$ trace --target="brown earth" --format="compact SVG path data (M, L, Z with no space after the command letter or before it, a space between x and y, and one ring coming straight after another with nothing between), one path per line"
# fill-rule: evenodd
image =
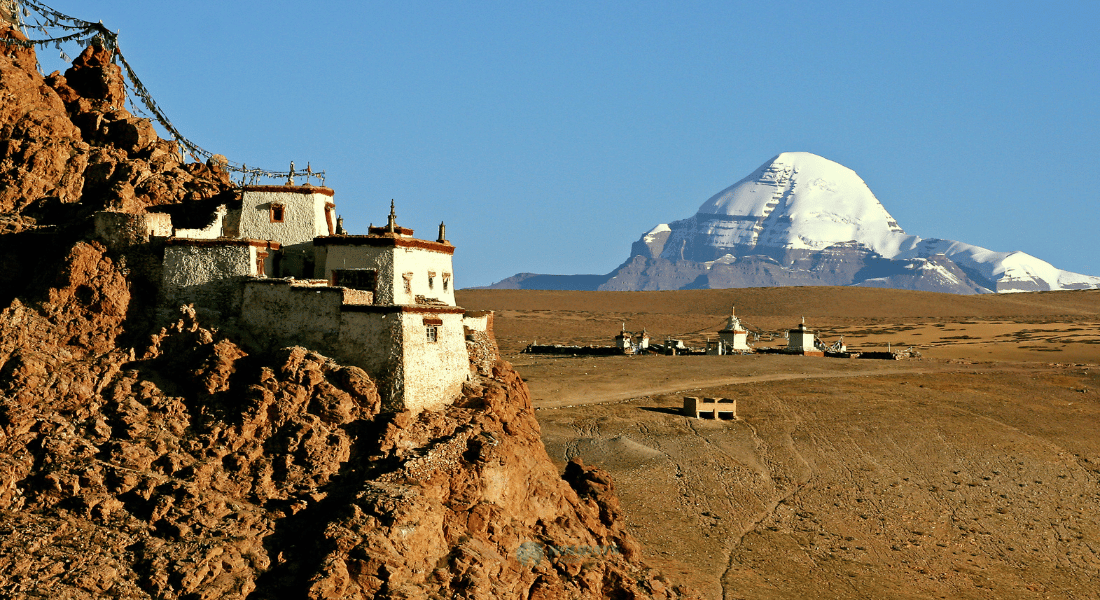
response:
M548 292L497 290L459 291L460 305L495 310L499 345L528 383L549 453L559 463L576 456L605 469L614 477L630 531L640 540L649 563L717 598L1100 598L1100 296L1100 290L975 296L854 288L774 288L667 292ZM555 356L518 354L528 342L609 345L625 320L628 331L646 327L656 342L668 335L700 343L717 331L732 304L749 329L763 334L758 346L783 344L782 329L796 325L802 316L830 342L842 335L851 349L916 348L920 359L891 361L781 356ZM695 420L679 415L683 395L736 398L739 421Z
M462 396L443 412L381 413L376 385L361 369L341 365L307 348L289 347L268 354L248 352L232 322L199 323L191 306L164 322L155 310L163 247L152 243L108 248L94 238L93 214L104 209L138 214L157 204L183 208L174 217L209 212L210 204L234 197L230 180L218 164L183 163L173 143L158 139L149 123L126 114L120 72L105 49L88 48L64 75L39 76L30 51L0 45L0 286L0 379L0 598L525 598L681 598L695 595L642 562L639 544L627 533L614 485L605 472L577 461L555 465L545 451L526 385L483 339Z

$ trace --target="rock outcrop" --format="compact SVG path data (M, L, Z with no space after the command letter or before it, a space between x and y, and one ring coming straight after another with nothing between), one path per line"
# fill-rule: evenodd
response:
M626 531L612 484L605 472L573 462L562 477L546 454L525 384L510 366L496 358L491 337L475 335L471 377L460 399L443 411L383 413L376 385L364 372L298 346L262 354L247 352L231 328L215 329L185 306L174 321L153 326L159 254L153 244L107 247L92 239L92 214L105 208L139 214L155 205L194 202L232 193L221 166L184 163L173 143L159 139L150 124L125 112L121 74L106 49L88 48L65 75L38 76L30 50L9 47L0 52L0 213L0 459L0 587L8 597L123 598L677 598L690 595L641 563L637 544Z

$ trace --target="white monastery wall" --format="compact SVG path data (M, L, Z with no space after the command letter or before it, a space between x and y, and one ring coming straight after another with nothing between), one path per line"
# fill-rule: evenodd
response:
M342 288L305 284L292 286L287 280L254 280L245 282L241 310L241 319L268 350L285 345L301 345L317 349L333 347L338 344L343 297Z
M243 244L215 245L168 244L165 248L161 290L164 303L172 305L191 303L229 312L235 312L240 304L240 277L257 275L257 247L247 242ZM270 268L271 255L266 260L266 267Z
M315 277L331 281L333 269L374 269L377 273L377 286L375 292L375 304L395 304L392 283L394 279L393 248L344 245L316 245L315 250Z
M449 404L461 394L462 384L467 380L470 369L461 313L434 313L402 312L401 316L404 341L403 369L404 373L404 403L406 408L415 412L439 409ZM436 341L429 341L427 331L428 326L436 327Z
M450 306L455 306L453 266L452 255L446 251L433 249L436 243L416 240L398 240L392 245L356 243L354 239L348 239L342 243L323 243L315 246L315 264L314 277L332 280L333 271L339 269L371 269L377 271L376 304L415 304L415 296L421 296L438 300ZM408 274L409 292L405 291L406 274Z
M326 188L315 188L280 186L245 187L242 193L242 206L238 230L241 237L276 241L286 246L311 242L314 237L331 235L326 214L326 206L332 204L332 192ZM282 222L274 222L272 212L273 206L282 206Z
M401 364L403 355L401 312L360 311L352 309L343 311L340 317L340 348L334 351L333 357L364 369L375 382L383 401L384 410L402 410L404 406L404 386L405 374Z
M418 248L407 248L397 247L394 252L394 294L399 303L414 304L416 295L439 300L451 306L455 306L452 258L450 254ZM405 275L411 273L410 292L405 292Z

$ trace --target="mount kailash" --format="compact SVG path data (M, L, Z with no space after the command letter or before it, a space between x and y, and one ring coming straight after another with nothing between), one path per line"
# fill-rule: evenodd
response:
M956 241L907 235L855 171L812 153L792 152L777 155L748 176L705 201L693 217L654 227L633 244L630 258L608 275L545 275L521 273L488 287L509 289L650 290L821 285L854 285L969 294L1099 288L1100 278L1065 271L1023 252L998 252Z

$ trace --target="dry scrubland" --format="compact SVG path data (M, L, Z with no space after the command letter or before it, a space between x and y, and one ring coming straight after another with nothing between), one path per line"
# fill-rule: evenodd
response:
M1098 598L1100 587L1100 291L971 296L856 288L772 288L626 293L483 290L459 291L461 306L497 310L496 330L502 349L529 383L547 448L556 462L579 456L612 472L630 525L653 563L715 598ZM718 357L548 357L517 354L529 341L608 344L624 320L628 330L646 327L656 340L672 334L699 343L719 328L732 303L751 329L766 333L758 345L782 344L782 331L803 317L830 342L843 335L850 348L916 347L924 358L897 362L772 356ZM738 422L691 421L677 414L684 395L737 397Z

